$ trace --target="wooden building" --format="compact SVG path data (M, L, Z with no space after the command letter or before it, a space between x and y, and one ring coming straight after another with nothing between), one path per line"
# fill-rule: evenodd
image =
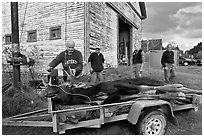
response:
M141 38L142 28L141 24L142 20L146 18L145 2L18 2L19 14L19 39L21 52L31 56L35 56L35 60L37 58L37 67L42 68L48 65L51 60L58 54L65 49L65 42L71 39L75 41L76 49L82 52L84 61L86 63L90 54L98 43L101 47L101 51L104 55L105 59L105 65L111 67L118 67L121 57L125 57L129 65L131 64L132 54L135 45L141 46ZM3 46L11 46L11 21L10 2L2 2L2 26Z
M151 39L149 40L141 40L141 46L144 51L153 50L162 50L162 39Z

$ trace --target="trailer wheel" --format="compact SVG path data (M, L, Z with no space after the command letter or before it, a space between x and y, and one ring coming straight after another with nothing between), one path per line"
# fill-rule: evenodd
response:
M145 112L141 115L138 122L136 126L137 130L137 132L141 135L164 135L166 133L167 127L167 120L165 114L164 115L161 111L157 110L155 111L150 111L145 113Z

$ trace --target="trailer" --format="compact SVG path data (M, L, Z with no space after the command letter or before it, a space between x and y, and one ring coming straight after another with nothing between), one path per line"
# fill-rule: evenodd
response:
M3 126L23 126L46 127L51 127L54 133L60 134L64 134L66 130L84 127L89 128L99 128L106 123L123 120L128 120L135 127L135 131L139 134L148 135L155 135L165 134L167 127L168 121L176 125L177 125L177 121L174 115L174 112L187 109L192 109L196 111L198 110L198 106L201 101L201 96L194 94L189 94L187 99L190 99L190 103L182 103L175 99L165 100L156 98L150 95L123 102L100 105L77 105L69 106L66 108L55 107L59 105L53 104L53 103L51 98L48 98L48 108L18 115L6 118L2 120Z

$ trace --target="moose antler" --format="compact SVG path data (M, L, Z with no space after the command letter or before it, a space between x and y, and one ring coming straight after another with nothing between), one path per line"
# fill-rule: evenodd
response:
M47 83L43 80L45 79L42 79L42 82L45 87L51 86L52 85L51 82L51 77L49 80L49 83Z

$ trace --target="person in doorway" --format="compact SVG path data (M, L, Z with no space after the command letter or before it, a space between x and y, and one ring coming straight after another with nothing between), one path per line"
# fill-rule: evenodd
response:
M164 51L161 59L161 63L164 70L164 77L166 82L169 83L169 82L174 80L175 76L175 72L174 57L174 52L170 49L172 49L172 45L170 44L167 45L167 50L165 52Z
M63 76L63 80L66 82L68 78L72 77L76 77L80 75L82 71L83 67L83 62L82 53L79 51L75 49L75 45L74 41L69 41L65 43L66 49L66 50L61 52L57 57L50 62L47 69L49 73L52 69L54 69L58 64L62 63L62 64L64 71Z
M143 50L138 48L138 46L135 46L135 49L133 53L133 72L134 74L132 78L140 78L142 74L144 61L144 51Z
M103 80L102 72L104 68L103 65L103 64L105 60L103 55L100 51L100 47L98 44L95 49L95 52L91 53L91 54L88 59L88 63L89 61L91 65L92 73L91 82L94 83L102 82Z

